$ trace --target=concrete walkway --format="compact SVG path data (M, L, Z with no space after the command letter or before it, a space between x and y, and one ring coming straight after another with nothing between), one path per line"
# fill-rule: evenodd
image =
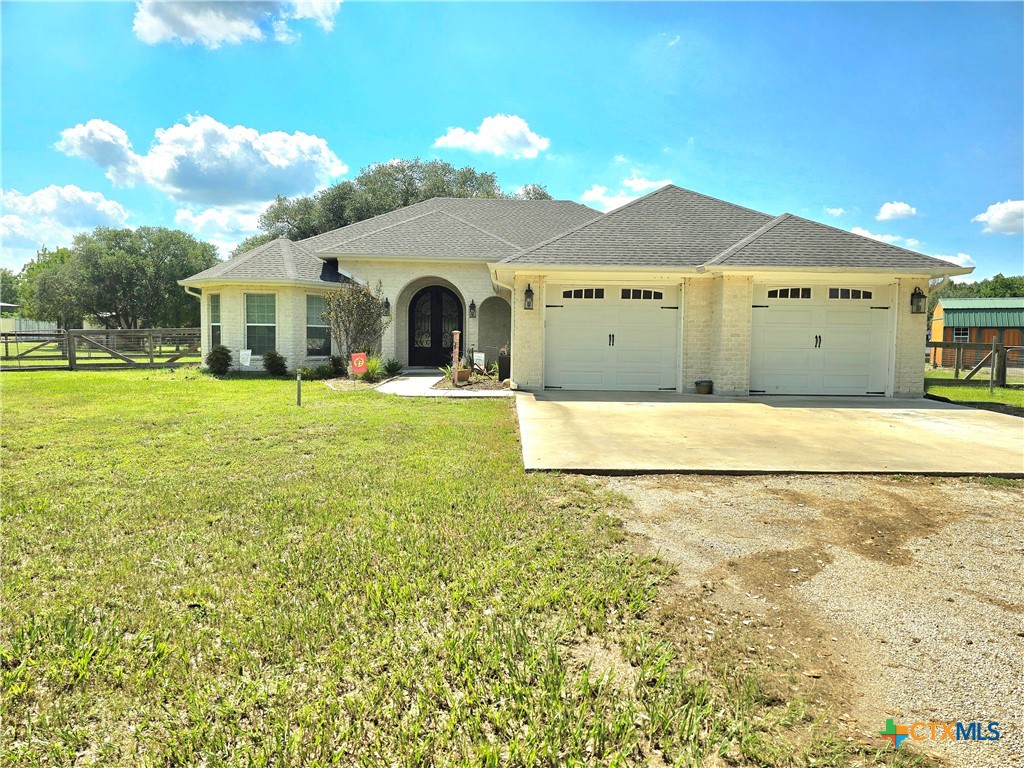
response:
M400 376L378 386L377 390L386 394L392 394L405 397L435 397L480 398L509 397L515 393L508 390L433 389L432 387L444 377L434 369L412 369L405 372Z
M923 399L764 397L736 398L658 393L546 392L533 394L520 392L517 399L524 462L526 469L616 473L667 472L749 473L768 472L954 474L995 474L1024 477L1024 419Z

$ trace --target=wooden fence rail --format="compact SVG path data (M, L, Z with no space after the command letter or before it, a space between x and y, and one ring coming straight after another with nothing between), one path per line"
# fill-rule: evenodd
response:
M1024 364L1024 346L1005 346L997 341L989 343L971 343L937 342L931 341L926 345L931 351L928 359L935 368L953 368L953 379L966 383L982 383L992 386L1007 386L1008 369L1015 371L1016 378L1020 378ZM990 369L989 381L981 382L973 381L974 376L986 367ZM966 371L962 379L960 371Z
M0 367L4 370L72 370L88 368L154 368L199 363L201 359L200 349L201 333L199 328L156 329L98 329L0 333Z

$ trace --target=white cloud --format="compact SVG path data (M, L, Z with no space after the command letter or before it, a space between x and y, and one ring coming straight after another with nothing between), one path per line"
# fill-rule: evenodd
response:
M879 234L873 233L863 228L854 226L850 230L852 233L886 243L900 246L908 248L917 248L922 242L914 238L908 238L897 235L889 234Z
M132 29L138 38L149 45L177 40L186 45L199 44L213 50L224 44L235 45L250 41L261 41L267 39L269 33L277 42L290 43L302 36L290 28L289 21L310 19L327 32L333 30L335 16L341 5L341 0L305 0L294 2L259 0L138 0Z
M466 149L472 152L484 152L499 156L511 155L515 159L536 157L540 151L548 149L550 140L537 134L530 129L526 121L516 115L500 114L484 118L477 131L468 131L460 127L449 127L447 133L434 142L434 147Z
M222 258L227 258L238 243L245 238L259 232L258 220L269 201L255 205L223 206L209 207L198 211L186 208L176 210L174 218L176 225L217 246Z
M904 202L886 202L881 207L875 218L879 221L883 221L907 218L914 216L918 212L915 208Z
M617 193L609 193L608 188L602 185L594 184L591 188L585 191L581 196L581 201L585 203L592 204L600 210L606 212L618 208L633 200L637 199L638 195L631 195L620 189Z
M828 214L834 217L840 217L846 212L844 208L840 207L827 207L823 210Z
M680 42L681 37L680 35L676 35L668 42L667 47L672 47Z
M0 222L0 234L3 240L4 262L19 267L35 255L36 251L44 246L51 248L70 245L73 235L101 226L123 227L130 213L119 203L105 198L102 193L85 191L74 185L58 186L53 185L26 195L14 189L0 191L0 200L4 213Z
M630 177L623 179L618 190L614 191L603 185L595 184L589 189L583 192L580 198L582 202L590 204L605 212L618 208L636 199L646 193L672 183L671 179L653 181L640 176L637 169L632 169Z
M208 116L187 116L185 122L157 130L153 144L145 155L136 154L124 129L106 121L94 119L63 131L56 148L68 155L91 159L106 170L108 177L117 185L150 184L179 202L225 205L263 201L280 194L290 196L312 192L348 170L322 138L299 132L290 134L278 131L265 133L240 125L229 127Z
M934 258L941 259L955 264L962 267L971 267L975 266L975 262L973 258L970 254L960 252L955 255L932 254ZM957 278L958 281L964 281L960 278Z
M983 232L990 233L999 233L1008 235L1021 234L1024 230L1024 200L1009 200L990 205L985 212L973 217L970 221L985 224Z
M642 193L660 188L671 183L670 179L654 181L641 177L636 169L632 169L630 178L623 180L622 184L633 192Z

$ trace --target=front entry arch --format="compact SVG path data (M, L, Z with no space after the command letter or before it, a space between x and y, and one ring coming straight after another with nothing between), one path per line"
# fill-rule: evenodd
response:
M463 331L463 307L458 297L452 290L440 285L432 285L418 291L410 301L408 322L409 334L409 366L441 366L451 363L452 355L453 331Z

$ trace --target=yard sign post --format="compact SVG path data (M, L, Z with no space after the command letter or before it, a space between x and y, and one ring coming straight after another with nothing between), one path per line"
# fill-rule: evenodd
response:
M301 370L296 370L296 387L297 385L296 394L297 406L301 408L301 391L302 377Z
M367 362L366 353L352 353L350 361L350 378L355 374L365 374L367 369L366 364ZM352 387L354 390L354 379L352 379Z

